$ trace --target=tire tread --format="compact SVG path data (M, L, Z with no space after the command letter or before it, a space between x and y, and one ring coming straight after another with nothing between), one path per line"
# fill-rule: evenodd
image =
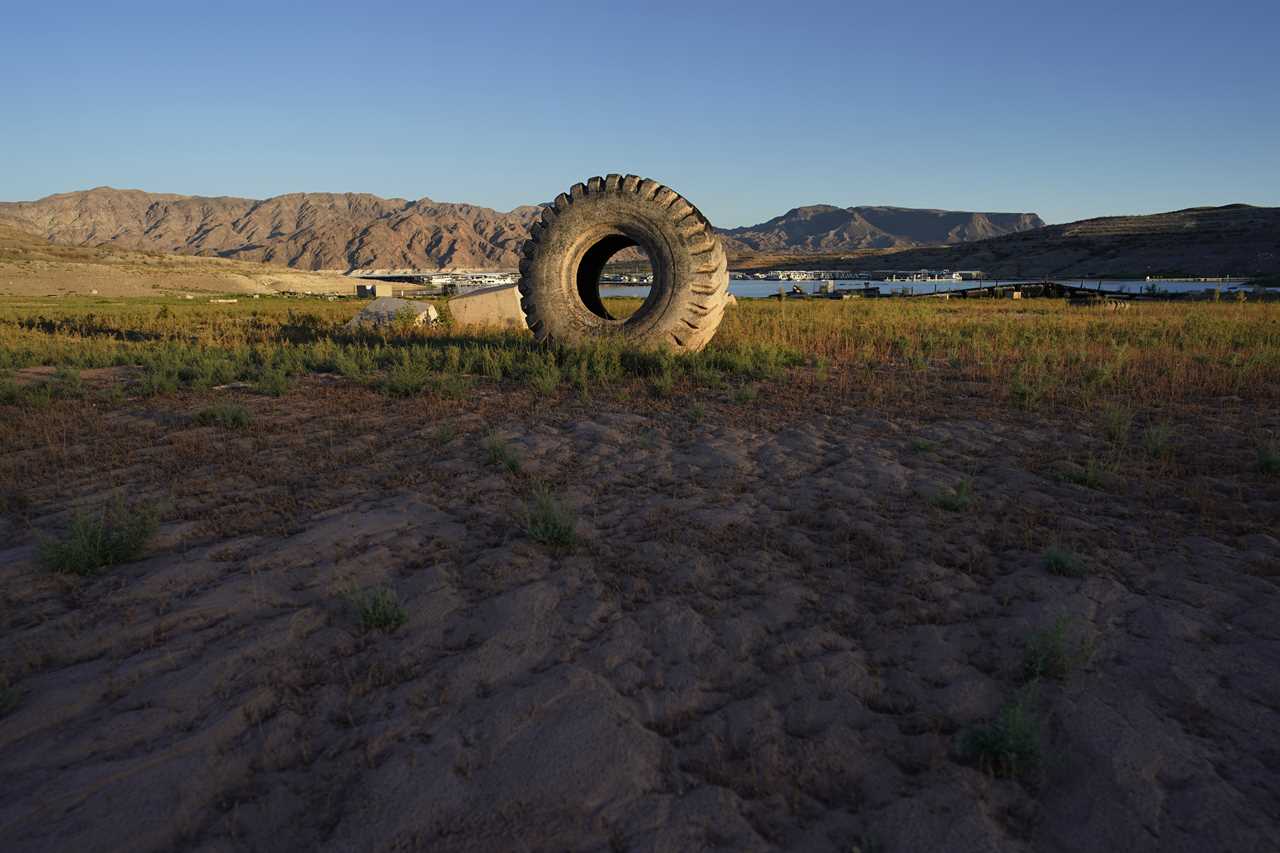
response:
M540 218L531 227L529 237L521 247L520 278L517 285L521 306L535 339L542 343L550 338L549 326L540 315L531 277L538 251L560 217L582 200L594 196L611 193L632 195L657 207L661 215L674 229L683 245L678 249L690 257L692 269L689 278L673 286L687 290L689 298L676 300L668 316L661 318L653 333L661 333L668 346L677 350L697 351L708 343L722 320L728 293L727 259L720 240L702 213L679 193L656 181L631 174L611 173L604 177L596 176L575 184L543 208Z

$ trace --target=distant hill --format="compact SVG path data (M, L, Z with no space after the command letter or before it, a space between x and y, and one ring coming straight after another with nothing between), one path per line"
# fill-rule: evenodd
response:
M956 244L1039 228L1045 224L1035 213L985 213L887 207L857 207L841 208L828 205L815 205L792 209L783 215L757 225L721 231L730 250L823 252L899 248Z
M1280 272L1280 208L1235 204L1219 207L1201 207L1150 215L1095 218L941 248L923 248L827 261L843 267L886 269L980 269L996 276L1050 276L1072 278L1143 277L1147 275L1232 276L1268 275ZM775 266L813 266L815 260L805 257L775 259Z
M54 195L32 202L0 203L0 217L23 222L27 228L57 243L76 245L109 244L126 248L220 257L285 265L302 269L403 268L514 268L518 262L517 251L540 208L529 206L504 213L467 204L439 204L430 200L386 199L367 194L295 193L262 200L227 197L197 197L104 188Z
M0 221L8 221L59 244L86 246L104 244L134 249L229 258L309 269L398 268L441 269L514 269L518 264L518 251L541 207L524 205L506 213L469 204L438 203L426 198L414 201L363 194L297 193L261 200L227 197L197 197L104 188L55 195L31 202L0 203ZM884 207L842 208L822 205L798 208L759 225L722 231L731 255L762 251L825 252L951 244L1040 226L1042 221L1035 214L969 213Z
M0 217L0 295L41 296L97 293L104 297L137 296L193 292L267 294L283 291L351 293L352 279L339 275L302 271L256 263L131 250L109 245L95 247L55 245L16 226L12 221Z

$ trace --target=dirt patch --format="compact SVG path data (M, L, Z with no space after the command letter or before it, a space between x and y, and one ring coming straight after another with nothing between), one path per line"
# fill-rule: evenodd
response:
M267 294L286 291L353 294L354 286L349 278L333 273L314 273L250 262L132 250L110 245L56 245L25 231L0 222L0 294L24 297L92 295L108 298L147 296L188 292Z
M72 371L84 385L92 387L107 387L126 384L137 379L140 372L136 367L126 366L114 366L102 368L89 368ZM49 382L58 378L58 368L51 366L37 366L16 370L13 375L13 383L18 387L29 387Z
M1280 422L1237 401L1206 401L1214 422L1187 412L1165 457L1108 445L1086 419L1009 412L939 397L932 411L884 410L812 391L795 378L765 385L755 405L738 405L728 392L692 400L541 401L527 393L479 387L471 400L388 399L341 382L309 380L280 400L235 392L127 403L89 418L76 400L13 414L0 429L2 670L9 707L0 726L0 830L9 849L506 849L518 838L527 849L1267 850L1280 817L1280 635L1276 621L1280 555L1280 481L1254 470L1252 437ZM64 530L74 509L98 507L118 494L162 508L164 523L143 559L84 580L40 568L36 544ZM971 745L1016 700L1031 718L1040 755L1006 776ZM562 549L535 540L529 520L535 487L549 489L572 513L575 545ZM371 628L352 601L359 590L388 590L405 621L391 632ZM196 411L230 398L253 415L247 431L199 425ZM1091 486L1064 462L1104 457L1119 460ZM496 444L518 464L495 462Z

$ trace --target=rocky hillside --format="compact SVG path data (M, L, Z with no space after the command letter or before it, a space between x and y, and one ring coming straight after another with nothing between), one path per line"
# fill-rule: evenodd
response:
M858 207L842 208L826 205L816 205L794 209L765 223L722 231L731 248L758 251L834 252L861 249L879 249L947 245L994 237L1043 227L1043 221L1035 213L984 213L886 207Z
M936 268L980 269L997 276L1115 277L1172 276L1253 276L1280 273L1280 208L1237 204L1218 207L1201 207L1150 215L1095 218L948 247L907 250L879 255L874 259L854 259L852 266L900 269Z
M57 195L31 202L0 203L0 218L59 244L86 246L108 244L122 248L219 257L286 265L302 269L401 268L438 269L514 269L520 246L540 208L526 205L505 213L468 204L438 203L426 198L413 201L362 194L297 193L261 200L227 197L196 197L101 188ZM966 213L881 207L840 208L822 205L796 209L760 225L723 231L728 249L736 254L770 250L820 252L951 244L1040 226L1042 221L1033 214Z
M109 244L125 248L210 256L271 263L312 270L367 267L398 268L514 268L518 263L517 251L539 209L530 205L505 213L466 204L440 204L426 198L412 201L363 194L297 193L261 200L227 197L196 197L97 187L93 190L55 195L34 202L0 203L0 218L15 221L54 242L73 245Z

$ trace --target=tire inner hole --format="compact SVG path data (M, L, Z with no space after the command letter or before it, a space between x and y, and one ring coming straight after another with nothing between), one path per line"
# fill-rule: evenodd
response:
M578 266L576 280L577 292L584 306L595 315L608 320L626 319L614 316L604 304L601 289L602 283L613 289L616 284L618 296L637 296L646 300L651 293L652 267L648 255L636 241L624 234L611 234L601 239L587 250ZM628 305L624 310L625 316L642 306L633 309Z

